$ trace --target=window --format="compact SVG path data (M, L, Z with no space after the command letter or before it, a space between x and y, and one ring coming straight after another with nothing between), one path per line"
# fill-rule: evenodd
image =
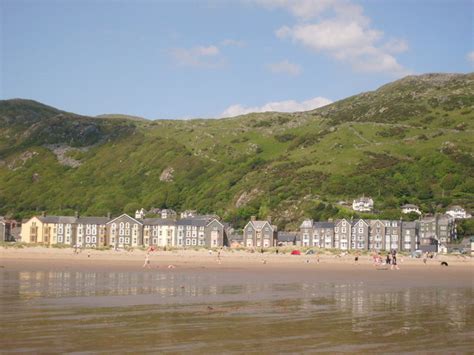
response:
M192 240L192 245L196 245L197 244L197 240L195 239Z
M124 242L124 237L120 237L119 240L119 244L123 244Z
M96 243L97 241L96 237L94 235L91 239L92 244L93 243Z
M85 243L90 243L90 236L86 236L85 241L87 242Z
M63 241L63 237L62 236L58 236L57 241L58 239L58 243L62 243Z
M186 239L186 245L189 245L187 246L191 245L191 243L190 239Z
M363 228L359 228L358 232L359 230L359 233L363 233Z
M133 244L137 244L137 238L133 238Z
M125 243L128 244L130 243L130 238L128 237L125 238Z
M342 233L346 233L346 228L343 227L341 231Z
M158 243L158 239L157 238L153 238L152 240L154 245L156 245Z

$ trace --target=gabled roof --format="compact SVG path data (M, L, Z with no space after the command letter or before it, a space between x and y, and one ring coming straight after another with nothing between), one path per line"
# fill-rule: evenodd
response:
M364 219L359 219L351 222L352 226L355 226L359 224L359 222L363 221L362 222L367 226L369 226L369 225Z
M259 230L263 229L268 223L268 226L272 228L274 230L276 230L276 226L271 225L268 221L263 221L259 220L257 221L253 221L251 220L246 224L244 228L246 228L250 223L255 230Z
M107 224L111 224L112 223L118 219L123 217L124 216L136 223L143 225L144 224L140 221L132 217L125 213L109 221Z

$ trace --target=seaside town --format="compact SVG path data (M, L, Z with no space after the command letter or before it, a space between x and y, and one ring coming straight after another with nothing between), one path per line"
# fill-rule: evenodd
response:
M443 214L422 216L418 206L409 204L401 207L401 214L415 213L421 216L415 221L371 219L340 219L324 221L303 220L298 231L279 231L269 218L261 221L252 216L240 234L229 224L221 221L218 215L202 215L193 210L187 210L180 213L170 209L137 210L134 216L123 214L114 218L110 217L81 216L77 213L73 216L53 216L42 214L20 222L0 217L0 241L20 241L26 243L46 245L59 245L83 248L103 248L126 249L143 247L180 248L218 248L222 247L255 249L260 250L273 247L291 246L330 249L342 251L396 251L408 253L423 252L446 253L454 251L465 253L474 250L472 238L453 244L457 239L456 220L472 217L460 206L452 206ZM374 206L373 199L362 197L353 201L352 210L359 212L371 212ZM147 215L159 216L161 218L147 218Z

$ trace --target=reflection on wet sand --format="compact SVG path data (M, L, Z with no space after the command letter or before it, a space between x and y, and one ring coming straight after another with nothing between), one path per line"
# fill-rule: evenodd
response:
M224 351L329 351L390 352L417 351L469 351L473 345L472 341L474 321L473 291L471 287L450 289L433 287L386 289L360 282L351 283L263 282L233 283L209 273L77 272L25 272L1 271L0 276L1 297L0 329L2 349L6 351L37 351L41 352L70 351L173 351L217 352ZM63 300L77 300L69 304Z

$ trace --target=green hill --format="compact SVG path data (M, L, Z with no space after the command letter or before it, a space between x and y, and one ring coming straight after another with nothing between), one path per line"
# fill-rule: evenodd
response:
M21 100L0 101L0 214L11 214L22 217L44 210L53 213L72 213L75 209L84 214L97 214L130 212L140 207L170 207L178 210L189 208L218 213L239 227L253 214L262 218L271 215L281 228L294 228L304 216L319 218L349 216L353 213L339 201L349 201L362 194L373 197L380 217L400 218L399 206L406 202L418 204L426 212L442 211L447 205L456 203L472 209L474 205L474 73L468 74L431 74L407 77L384 86L375 91L357 95L309 112L293 113L258 113L220 120L163 120L151 121L133 120L116 116L110 119L86 117L64 112L33 101Z

